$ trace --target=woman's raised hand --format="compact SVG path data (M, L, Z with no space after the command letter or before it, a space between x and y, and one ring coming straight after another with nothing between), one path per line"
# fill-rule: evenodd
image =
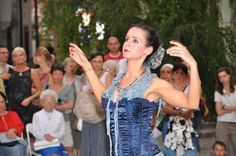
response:
M70 55L70 57L74 60L84 69L86 69L89 65L89 67L91 66L87 58L83 52L76 44L72 43L70 43L69 51Z
M174 56L179 57L191 67L192 65L196 65L197 64L196 61L190 53L186 47L179 42L177 41L172 41L174 40L170 41L170 44L174 45L172 46L166 50L167 52L167 54L171 55L169 56Z

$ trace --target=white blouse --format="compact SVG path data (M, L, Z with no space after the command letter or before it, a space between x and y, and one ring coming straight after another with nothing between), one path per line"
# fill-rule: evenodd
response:
M62 113L54 109L52 112L46 112L43 108L42 110L38 112L33 115L33 120L32 124L33 124L31 131L31 132L36 138L36 140L44 140L44 134L50 134L50 135L59 139L61 139L65 134L65 123L64 118Z
M223 107L223 105L230 106L235 106L236 104L236 89L235 87L235 91L229 96L225 94L223 95L222 96L219 92L215 91L214 96L214 101L217 102L221 103L222 105ZM224 114L222 115L218 115L217 117L217 121L226 122L232 122L236 123L236 111L232 111L234 112ZM223 92L226 92L224 89Z

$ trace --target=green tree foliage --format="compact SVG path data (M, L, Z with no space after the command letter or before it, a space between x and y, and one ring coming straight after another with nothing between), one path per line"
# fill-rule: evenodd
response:
M215 71L222 66L228 66L235 69L236 41L235 26L228 28L219 28L219 15L218 0L202 0L198 1L194 0L141 0L98 0L94 1L70 0L66 1L60 0L49 0L45 5L45 15L44 22L57 36L59 45L58 48L59 52L65 56L67 47L69 42L74 41L78 43L82 42L77 29L80 19L74 16L74 14L78 6L82 6L86 8L94 8L95 15L92 22L99 21L105 24L106 28L105 29L106 32L104 41L97 41L94 36L87 41L83 41L82 49L88 54L89 51L97 50L105 52L106 50L106 39L111 35L115 35L123 42L126 32L131 25L138 22L146 23L155 28L159 33L161 41L166 48L170 46L169 41L173 39L180 41L189 49L198 62L199 69L202 82L203 94L206 98L211 114L211 119L215 118L213 95L214 95ZM164 59L164 63L168 62L173 63L180 60L166 55ZM90 32L94 31L94 23L91 24ZM231 0L231 3L235 4L235 0ZM158 73L158 70L154 71Z

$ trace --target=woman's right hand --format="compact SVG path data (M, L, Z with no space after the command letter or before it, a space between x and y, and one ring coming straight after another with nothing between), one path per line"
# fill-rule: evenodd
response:
M74 60L86 71L86 69L91 68L90 62L89 62L87 58L83 52L76 44L72 43L70 43L69 51L70 53L70 57Z

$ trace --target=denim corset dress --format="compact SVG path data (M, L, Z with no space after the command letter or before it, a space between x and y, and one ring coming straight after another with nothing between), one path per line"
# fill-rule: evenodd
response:
M159 108L157 103L148 101L149 100L144 99L144 94L145 92L152 82L156 75L146 71L131 85L126 88L122 89L116 103L114 100L114 93L124 73L118 74L109 88L103 93L102 100L103 108L106 113L107 123L107 133L109 137L110 141L110 156L156 156L162 155L159 147L156 140L153 136L151 127L153 112Z

